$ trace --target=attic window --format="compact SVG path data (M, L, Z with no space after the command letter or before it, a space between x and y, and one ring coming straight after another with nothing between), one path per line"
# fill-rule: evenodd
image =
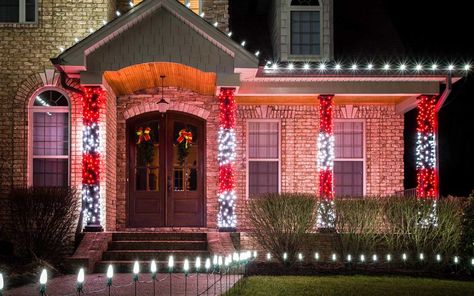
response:
M0 23L33 23L37 21L37 0L0 0Z
M291 6L319 6L319 0L292 0L291 2Z

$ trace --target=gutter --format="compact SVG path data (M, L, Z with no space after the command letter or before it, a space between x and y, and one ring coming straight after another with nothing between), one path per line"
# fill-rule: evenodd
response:
M74 93L78 94L82 96L84 95L84 92L81 90L77 88L75 88L67 84L66 79L67 79L67 75L66 74L60 65L60 59L58 58L52 58L51 61L60 74L60 78L61 86L65 89Z
M446 77L446 87L442 94L441 94L440 98L437 103L435 109L436 113L439 113L444 104L452 90L452 75L450 72Z

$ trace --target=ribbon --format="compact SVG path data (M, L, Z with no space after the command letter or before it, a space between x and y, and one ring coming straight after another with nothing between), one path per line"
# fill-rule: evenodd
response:
M136 134L138 137L137 145L142 143L142 141L147 142L151 140L150 134L151 130L151 128L149 127L145 128L144 132L142 127L140 127L136 133Z
M185 130L187 129L183 129L179 131L179 136L177 140L177 141L180 145L185 139L185 148L188 149L188 144L192 144L192 132L189 132Z

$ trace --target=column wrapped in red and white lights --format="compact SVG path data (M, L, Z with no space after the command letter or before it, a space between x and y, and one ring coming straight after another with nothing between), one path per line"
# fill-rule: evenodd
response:
M418 198L427 199L425 198L437 199L438 193L437 159L436 146L437 118L436 107L436 96L420 96L418 99L417 109L418 113L417 118L417 130L416 153L416 161L417 183L416 194Z
M235 229L237 221L235 209L236 205L236 196L234 188L234 170L233 166L236 156L235 118L236 106L234 96L235 88L221 88L218 98L219 100L219 109L220 113L219 118L218 147L219 177L219 183L218 200L219 204L218 221L218 227L222 230L231 230Z
M318 227L323 228L330 228L334 227L335 215L333 205L334 192L333 185L334 151L335 147L334 141L335 141L333 128L334 124L333 119L334 108L333 95L319 95L320 128L318 139L318 158L317 165L319 176L319 189L320 203L318 209Z
M420 202L419 209L420 216L419 223L422 227L430 227L438 225L437 212L438 184L437 162L436 141L437 125L436 96L421 96L418 98L417 111L417 130L416 153L416 162L417 182L416 195Z
M102 230L101 223L100 183L100 133L99 124L100 110L105 100L105 91L100 87L83 87L83 94L82 102L83 112L83 149L82 172L82 189L83 211L83 221L85 225L85 229L91 231L98 231Z

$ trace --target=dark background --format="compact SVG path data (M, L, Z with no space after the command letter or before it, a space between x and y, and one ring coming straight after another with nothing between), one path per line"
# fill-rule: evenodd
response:
M439 64L456 63L461 66L467 62L474 63L474 14L468 5L472 1L410 0L401 1L387 0L334 0L334 43L336 59L364 63L375 60L380 62L390 60L393 65L402 62L422 62L427 65L435 62ZM471 73L455 84L451 93L439 114L440 194L444 196L451 195L466 196L474 189L474 75ZM236 41L246 40L248 49L252 52L260 49L262 62L266 60L272 60L272 53L269 26L269 5L271 0L230 0L230 28ZM405 114L405 178L404 185L406 189L416 187L415 156L415 133L416 109Z

